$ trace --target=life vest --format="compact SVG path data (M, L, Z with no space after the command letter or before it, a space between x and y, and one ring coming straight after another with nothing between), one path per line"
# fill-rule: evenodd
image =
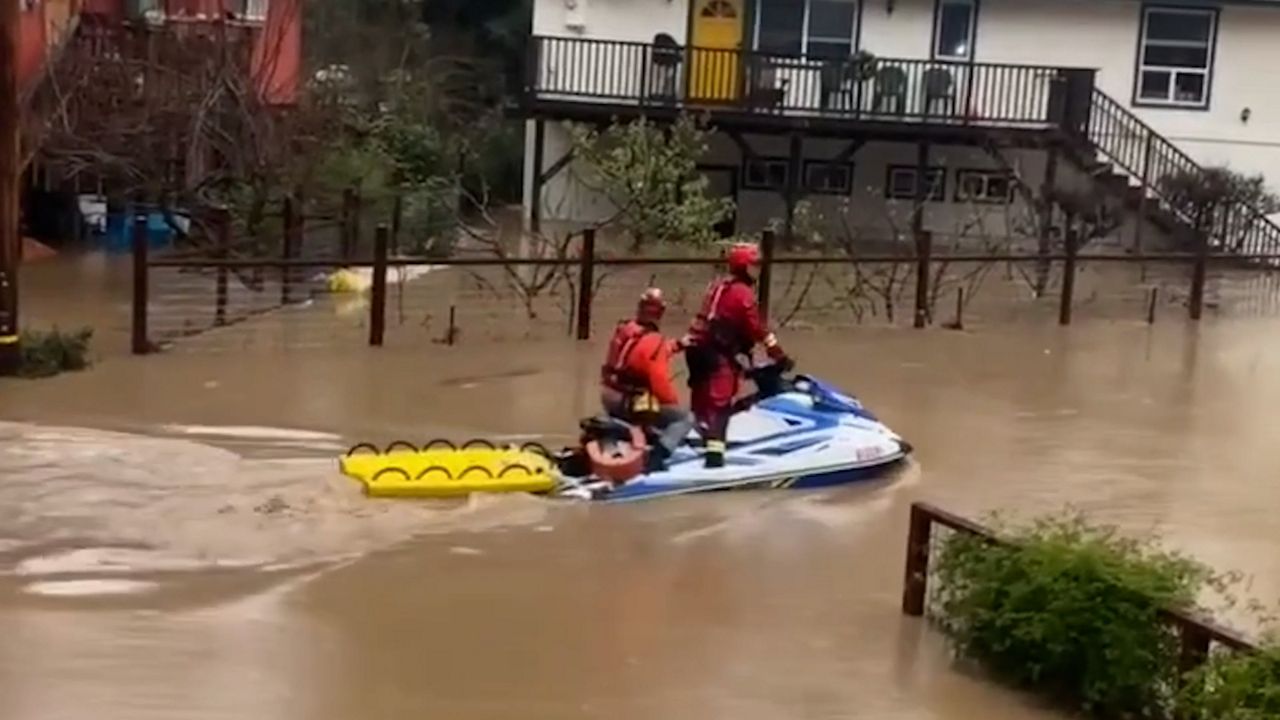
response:
M644 337L657 332L656 329L634 320L626 320L619 323L610 342L605 362L602 368L602 383L607 387L628 395L648 393L650 389L647 377L637 375L628 366L631 355Z
M723 317L720 311L720 303L726 291L735 283L744 282L738 278L730 276L718 279L712 282L704 296L702 305L691 326L691 335L695 344L710 348L731 356L750 352L752 344L743 334L734 319Z

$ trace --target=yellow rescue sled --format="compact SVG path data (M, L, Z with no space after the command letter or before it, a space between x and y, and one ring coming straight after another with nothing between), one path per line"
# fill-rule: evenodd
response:
M484 440L473 440L458 448L446 440L435 440L420 448L403 441L392 442L384 451L370 444L360 444L350 449L340 460L341 471L364 485L366 495L377 497L407 497L428 498L457 497L479 492L490 493L518 492L545 493L557 486L556 466L546 449L532 443L519 447L498 447Z

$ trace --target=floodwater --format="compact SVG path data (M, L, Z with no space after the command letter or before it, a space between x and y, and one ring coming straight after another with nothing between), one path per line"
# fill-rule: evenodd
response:
M1172 317L1159 323L1085 321L1064 330L1042 321L957 331L871 328L783 337L806 370L853 390L918 448L915 462L884 482L814 493L739 493L614 506L560 504L518 495L436 503L367 500L337 472L334 457L355 441L481 436L568 441L579 416L592 411L599 345L554 341L286 351L243 355L176 353L134 359L111 352L91 371L38 382L0 381L0 716L6 720L192 718L403 719L731 717L740 720L786 717L945 720L1061 717L1026 697L994 686L953 664L936 633L898 613L908 505L921 498L969 515L1000 509L1026 514L1073 504L1100 519L1166 534L1170 545L1252 578L1248 593L1265 600L1280 596L1280 457L1273 449L1280 426L1280 335L1276 319L1214 319L1197 327Z

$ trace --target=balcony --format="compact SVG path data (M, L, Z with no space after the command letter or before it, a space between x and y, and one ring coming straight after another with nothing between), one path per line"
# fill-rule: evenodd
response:
M709 112L722 119L749 119L758 124L768 122L915 124L942 126L1018 128L1036 130L1059 128L1080 130L1087 126L1095 70L1061 67L915 60L864 56L834 59L605 40L535 36L526 79L526 105L532 110L552 114L569 110L647 113L688 111Z

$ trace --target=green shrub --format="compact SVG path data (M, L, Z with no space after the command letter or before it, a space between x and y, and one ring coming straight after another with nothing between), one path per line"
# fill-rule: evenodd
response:
M1178 700L1179 717L1188 720L1262 720L1280 717L1280 645L1273 644L1257 653L1215 653L1205 665L1190 674Z
M22 377L35 378L49 377L67 371L79 371L89 366L89 346L93 331L87 327L73 332L63 332L55 328L49 331L26 331L22 333L21 340L22 358L19 373Z
M979 662L998 677L1020 687L1044 691L1061 700L1081 703L1085 711L1100 717L1165 717L1171 709L1177 685L1177 636L1160 620L1161 607L1190 607L1210 576L1206 569L1189 559L1159 550L1153 543L1123 538L1112 528L1090 527L1077 515L1040 520L1005 532L1009 545L994 546L978 538L957 534L944 542L936 564L939 577L938 611L941 623L961 656Z

